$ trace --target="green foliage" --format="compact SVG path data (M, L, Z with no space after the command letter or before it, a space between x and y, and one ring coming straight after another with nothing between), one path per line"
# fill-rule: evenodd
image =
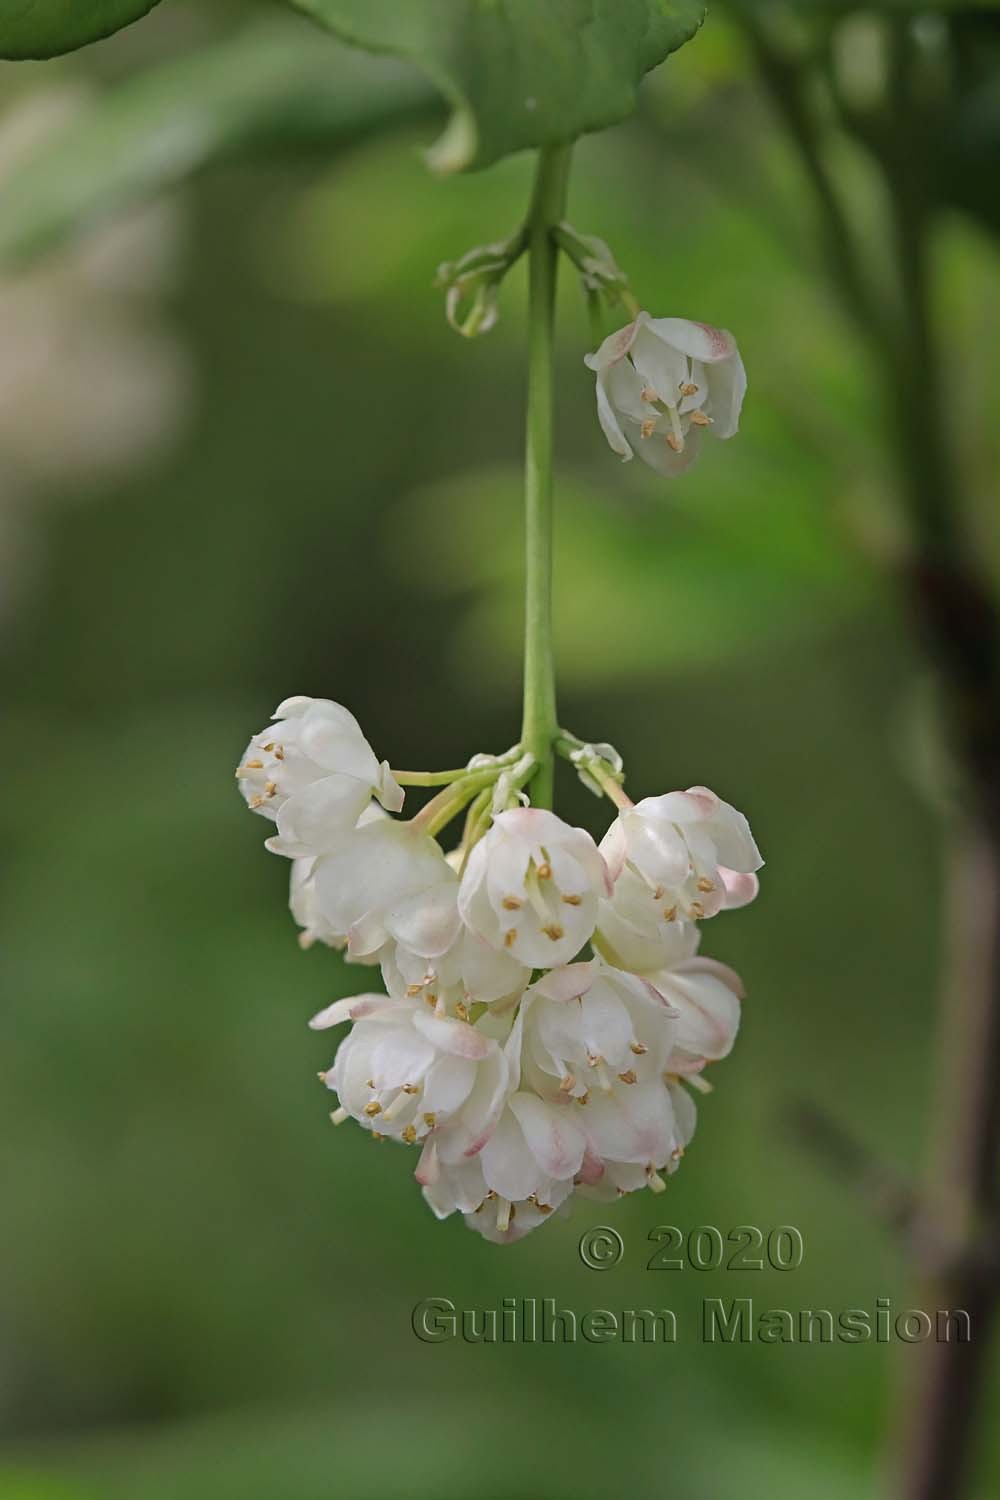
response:
M0 57L15 60L48 58L71 51L112 34L148 13L159 0L0 0Z
M0 261L22 261L65 239L96 218L175 185L215 161L251 153L256 160L269 151L351 143L433 105L431 90L416 76L388 59L360 58L323 39L302 23L290 21L261 24L134 77L105 94L86 116L51 138L0 186Z
M428 154L432 165L443 172L484 166L513 151L562 143L618 122L633 111L639 79L692 37L705 15L702 0L411 0L402 8L391 0L294 0L303 10L348 42L378 52L387 52L414 61L440 89L454 111L448 128Z

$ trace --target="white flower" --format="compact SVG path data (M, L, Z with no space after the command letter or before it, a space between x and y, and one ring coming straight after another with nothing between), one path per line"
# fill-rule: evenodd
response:
M236 772L247 806L277 822L279 836L268 844L276 852L295 857L312 855L331 848L343 832L354 827L373 795L387 810L400 811L404 797L386 762L379 763L353 715L347 709L329 700L300 696L287 699L275 711L273 724L253 737Z
M299 945L306 950L318 940L329 946L343 947L346 941L346 934L333 929L325 917L317 897L315 876L318 856L301 856L291 858L289 905L293 918L302 929L299 935ZM358 827L382 820L386 820L388 816L378 803L372 801L360 816Z
M533 967L546 967L571 960L593 934L599 894L611 894L607 874L600 852L587 832L570 826L549 811L527 807L499 813L487 835L473 848L459 891L459 910L465 923L495 947L505 949L520 962Z
M739 975L725 964L706 957L695 957L679 962L671 968L649 975L649 983L675 1011L674 1045L667 1063L668 1071L684 1075L698 1070L704 1063L724 1058L732 1049L739 1029L744 991Z
M588 1142L587 1171L581 1175L584 1184L595 1186L609 1169L618 1189L628 1180L635 1186L661 1186L658 1170L675 1168L689 1136L683 1121L679 1123L666 1072L678 1040L677 1013L654 985L595 960L552 970L528 989L521 1009L521 1083L544 1097L572 1100L579 1104L578 1119Z
M337 1093L340 1107L332 1114L336 1123L350 1115L361 1124L410 1144L427 1141L445 1129L449 1150L457 1159L477 1149L494 1128L509 1087L509 1063L497 1041L480 1029L455 1018L438 1018L421 1002L368 994L335 1002L311 1020L312 1029L326 1029L350 1018L355 1024L338 1048L333 1066L324 1076L325 1085Z
M695 461L702 428L708 428L719 438L729 438L736 433L746 385L745 371L733 335L710 325L679 318L652 318L643 310L633 322L609 336L595 353L586 355L585 363L595 372L599 421L611 448L625 460L632 459L635 446L643 460L667 477L681 473Z
M422 998L441 1013L457 1013L475 1003L517 1002L528 981L531 971L505 950L495 948L462 924L458 909L458 879L453 873L451 882L437 885L386 914L384 921L391 940L379 955L386 987L391 995Z
M442 948L447 947L449 887L454 884L454 875L436 841L412 824L384 818L340 834L333 849L317 857L311 875L315 908L326 928L346 941L349 959L377 961L395 934L411 935L414 928L429 929L440 918L439 896L444 895L446 933L441 937Z
M701 935L694 922L678 918L670 919L669 909L650 902L648 888L641 878L626 868L617 878L612 899L600 901L594 945L609 963L628 972L645 976L695 956Z
M672 922L679 917L699 919L715 915L726 906L743 905L754 897L758 886L753 873L764 864L744 816L703 786L645 799L620 813L600 845L615 886L613 901L617 913L640 931L653 930L660 921Z
M430 1173L420 1173L425 1198L439 1219L457 1211L464 1213L468 1225L498 1243L517 1239L542 1222L570 1196L587 1152L586 1134L568 1103L552 1104L527 1091L512 1092L489 1138L478 1152L459 1155L448 1149L447 1132L443 1132Z

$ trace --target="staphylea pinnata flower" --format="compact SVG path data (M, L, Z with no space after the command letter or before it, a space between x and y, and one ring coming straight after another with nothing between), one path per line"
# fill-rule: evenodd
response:
M599 896L612 893L605 864L591 836L584 830L572 827L547 810L522 806L497 814L489 832L472 850L459 892L459 909L465 923L495 947L504 948L525 965L544 967L562 963L574 957L593 934Z
M326 1029L350 1018L355 1025L338 1048L333 1066L323 1076L327 1086L338 1094L339 1105L333 1116L336 1122L350 1115L361 1124L410 1144L430 1141L444 1138L455 1156L472 1155L493 1132L509 1088L508 1058L495 1039L461 1019L437 1016L420 1000L396 1000L380 995L364 995L333 1003L309 1022L314 1029Z
M522 1006L523 1038L520 1069L521 1081L541 1096L576 1103L592 1167L587 1185L596 1186L607 1170L617 1184L620 1167L630 1179L640 1172L643 1184L660 1187L659 1171L674 1170L686 1143L686 1131L678 1122L668 1074L680 1036L677 1027L679 1013L655 985L595 959L553 970L530 986Z
M648 798L621 810L599 846L615 885L615 899L625 917L639 917L633 899L643 886L642 902L670 922L680 917L699 920L713 916L724 908L748 904L757 894L756 872L763 862L745 817L706 787L696 787ZM619 880L624 874L636 878L619 888Z
M664 476L672 477L685 471L696 459L702 430L724 439L736 434L747 382L745 371L735 340L730 333L707 324L674 317L654 318L642 310L632 322L609 336L584 362L595 372L599 422L611 448L625 461L637 451L642 459Z
M297 696L284 700L275 711L272 724L251 738L236 774L249 808L277 822L279 841L274 851L291 855L309 855L329 846L343 829L354 827L373 796L387 809L400 811L404 796L385 762L379 763L353 715L341 705L326 699Z

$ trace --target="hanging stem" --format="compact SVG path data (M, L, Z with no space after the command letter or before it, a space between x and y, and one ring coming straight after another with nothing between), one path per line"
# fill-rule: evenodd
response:
M529 272L529 326L525 482L525 625L522 747L539 762L531 786L531 800L535 806L552 807L554 770L553 742L558 732L552 626L552 527L554 392L554 319L558 249L552 233L564 216L571 147L546 148L539 155L534 190L527 223Z

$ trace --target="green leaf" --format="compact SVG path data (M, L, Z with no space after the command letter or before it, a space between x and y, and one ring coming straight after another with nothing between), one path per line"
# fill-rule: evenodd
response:
M0 58L15 60L48 58L71 51L108 36L147 14L159 0L0 0Z
M293 0L298 6L347 42L372 51L385 52L412 60L430 77L454 111L447 129L427 154L431 165L442 172L482 167L515 150L563 143L620 121L633 111L640 78L693 36L705 16L703 0L408 0L404 6L393 0Z
M434 105L433 91L416 74L387 59L361 58L317 36L307 24L291 18L257 25L192 55L139 74L106 93L88 114L46 142L0 185L0 263L21 262L56 245L96 219L177 184L216 160L288 147L319 146L326 150L342 141L353 142Z

